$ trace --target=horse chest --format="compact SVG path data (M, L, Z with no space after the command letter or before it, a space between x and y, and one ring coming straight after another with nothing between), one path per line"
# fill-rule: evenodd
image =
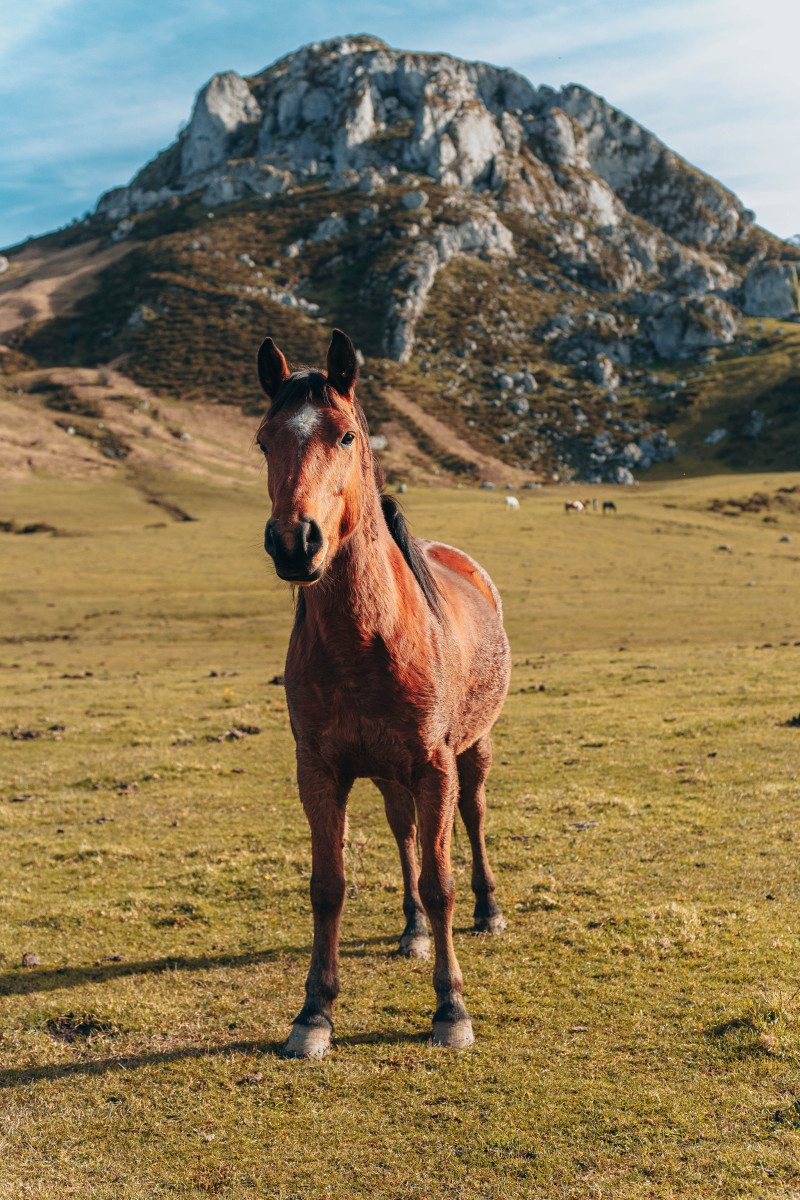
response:
M400 779L409 776L420 763L426 761L442 735L441 718L430 685L407 671L369 668L339 673L328 666L309 681L309 672L303 681L292 679L287 663L287 694L293 726L298 743L333 768L345 764L354 775Z

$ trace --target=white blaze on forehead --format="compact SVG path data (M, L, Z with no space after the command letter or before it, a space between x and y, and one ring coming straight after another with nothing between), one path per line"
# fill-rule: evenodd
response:
M307 404L288 420L285 424L294 431L301 442L306 441L320 422L320 414L311 404Z

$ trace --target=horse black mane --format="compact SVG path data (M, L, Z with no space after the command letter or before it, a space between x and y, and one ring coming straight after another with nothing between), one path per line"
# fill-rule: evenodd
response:
M430 607L437 616L442 617L442 594L419 544L419 540L410 533L405 516L396 497L381 492L380 497L382 511L391 536L400 549L407 564L419 584Z
M417 539L411 533L399 502L395 497L384 492L385 478L383 469L370 450L367 420L359 403L355 401L355 412L364 437L365 452L368 456L379 495L381 510L388 529L420 587L430 608L438 617L442 617L442 594ZM329 407L337 407L325 375L321 372L302 367L292 373L277 393L261 425L285 408L308 401ZM300 589L297 599L297 618L301 619L305 609L304 589Z

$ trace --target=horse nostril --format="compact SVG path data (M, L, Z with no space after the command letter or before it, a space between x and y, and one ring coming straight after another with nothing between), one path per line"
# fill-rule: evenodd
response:
M322 548L324 539L320 528L316 521L311 518L307 518L302 521L301 530L301 543L304 552L309 559L313 558Z
M266 524L264 538L264 547L267 554L274 559L275 555L275 535L273 522L271 518Z

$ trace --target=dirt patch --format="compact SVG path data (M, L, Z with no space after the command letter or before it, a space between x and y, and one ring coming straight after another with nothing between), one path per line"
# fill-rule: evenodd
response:
M55 477L102 477L130 468L141 474L174 470L223 482L257 482L264 472L262 459L253 450L254 419L229 406L179 402L162 398L133 382L112 366L97 368L62 368L45 371L19 371L0 380L0 477L4 482L42 473ZM164 509L175 520L191 519L168 506ZM154 502L164 507L159 496L152 496Z
M10 268L0 282L0 337L30 322L47 321L70 312L75 303L91 291L93 279L102 270L128 253L131 245L120 244L99 250L99 241L95 240L60 251L43 250L40 242L35 242L10 259Z
M494 457L477 450L458 435L442 421L423 410L400 391L392 388L385 391L385 398L397 412L414 426L423 439L421 448L434 458L441 458L445 470L466 474L495 483L531 481L530 473L513 468Z
M50 1037L58 1041L69 1043L89 1039L94 1035L101 1034L113 1036L119 1031L113 1021L90 1012L84 1013L77 1013L71 1011L49 1019L46 1023L45 1028Z
M149 496L146 501L150 504L158 507L169 515L174 520L180 522L191 522L197 520L178 506L158 497Z
M800 493L800 488L794 487L778 488L774 495L764 492L755 492L750 496L743 499L731 499L725 500L714 497L708 504L709 511L731 515L742 513L760 513L771 509L780 512L795 512L800 511Z
M19 727L7 730L0 731L0 735L9 737L12 741L30 741L42 738L58 738L59 734L65 730L65 725L56 723L44 729L21 728Z

